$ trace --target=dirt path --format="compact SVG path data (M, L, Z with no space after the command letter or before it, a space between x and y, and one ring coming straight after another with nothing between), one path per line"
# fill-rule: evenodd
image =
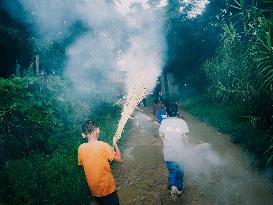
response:
M133 122L133 125L128 135L128 140L124 154L125 161L121 166L117 166L113 171L116 179L121 205L133 205L137 204L146 205L170 205L174 204L201 205L259 205L273 205L273 184L265 177L254 171L250 164L250 160L238 145L232 144L228 136L219 133L213 128L195 119L190 115L186 113L186 120L190 129L192 141L196 143L203 142L207 142L211 144L213 149L219 156L223 164L218 167L214 167L201 174L185 173L185 193L175 201L170 198L170 193L167 188L167 179L168 173L164 163L162 152L162 146L157 137L157 128L153 125L148 116L143 113L138 112Z

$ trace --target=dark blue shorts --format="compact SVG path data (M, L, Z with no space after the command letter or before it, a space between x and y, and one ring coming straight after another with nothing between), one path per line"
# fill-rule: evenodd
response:
M99 205L120 205L119 200L119 198L117 193L116 191L108 195L101 197L97 197L93 196L93 198L98 204Z

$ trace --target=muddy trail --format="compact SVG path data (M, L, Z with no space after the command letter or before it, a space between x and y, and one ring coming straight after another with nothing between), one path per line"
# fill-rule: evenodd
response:
M212 127L199 121L189 114L185 113L186 120L190 129L190 135L194 143L207 142L211 144L212 148L218 155L222 162L221 166L215 166L210 169L200 173L186 172L184 180L185 186L185 191L180 197L174 200L170 197L170 192L167 187L167 182L168 172L164 163L162 151L162 145L158 138L158 127L155 126L149 117L149 115L142 112L137 112L127 137L128 141L123 152L125 163L115 167L113 171L116 181L120 201L122 205L134 205L139 204L146 205L169 205L176 204L199 205L259 205L273 205L273 185L268 178L253 168L251 158L239 146L230 142L229 136L219 133Z

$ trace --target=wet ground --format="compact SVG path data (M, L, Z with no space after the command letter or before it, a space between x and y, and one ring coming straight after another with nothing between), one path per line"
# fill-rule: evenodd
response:
M217 132L214 128L203 123L186 113L185 116L190 129L190 135L194 143L207 142L211 144L212 148L217 154L222 162L220 166L207 167L201 172L185 172L185 191L178 199L174 200L170 197L170 192L167 188L167 180L168 172L165 166L162 153L162 145L157 137L158 129L151 120L148 114L138 112L133 120L132 127L129 132L127 137L128 139L126 147L123 153L125 161L124 163L115 167L113 171L115 177L121 205L171 205L176 204L201 205L273 205L273 184L264 174L259 172L253 168L251 159L246 152L241 149L239 145L231 144L229 136Z

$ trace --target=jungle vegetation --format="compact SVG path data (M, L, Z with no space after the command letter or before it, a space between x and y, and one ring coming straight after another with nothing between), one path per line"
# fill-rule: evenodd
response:
M190 23L180 14L171 18L168 35L168 40L171 44L175 44L180 34L181 44L170 48L169 69L177 78L177 82L182 85L186 82L197 90L198 96L187 101L184 107L201 118L217 126L222 131L233 134L233 140L240 143L259 156L263 165L267 164L269 167L273 162L273 30L273 1L266 1L229 0L224 3L219 3L212 1L215 4L210 5L205 14L192 22L191 27L187 26L188 32L194 32L196 37L189 34L191 41L187 43L199 47L199 51L191 46L185 46L187 39L183 41L184 35L184 26L179 30L172 29L178 18L187 25ZM213 40L218 44L210 44L211 39L205 35L213 36ZM220 8L216 14L214 8ZM212 28L205 28L209 24ZM173 35L180 31L182 32L177 35ZM192 27L194 23L197 27Z
M99 122L102 140L110 142L116 127L120 112L120 108L103 102L98 98L90 98L77 92L69 80L62 76L65 58L64 50L73 38L73 34L62 41L46 42L38 38L32 32L29 25L14 18L2 8L0 0L0 66L1 70L0 87L0 204L88 204L88 189L84 179L84 175L81 168L77 166L77 146L84 141L80 136L80 124L88 118L95 118ZM196 90L195 95L183 104L185 108L200 118L213 124L221 130L232 134L234 141L240 143L261 158L264 166L272 166L273 160L273 40L272 27L273 21L273 1L243 0L230 0L226 1L212 0L204 14L193 20L187 20L179 11L178 0L171 0L167 9L166 30L168 45L167 61L165 71L173 73L176 78L176 82L182 87L185 82ZM35 71L35 58L38 53L40 57L40 72ZM75 33L84 32L84 26L75 24Z
M0 96L1 102L0 117L1 121L0 134L0 141L1 145L0 154L0 176L1 180L0 189L0 204L7 204L88 204L89 198L89 190L85 181L85 177L82 168L77 165L77 150L79 145L85 141L81 136L81 124L88 119L92 119L99 123L101 133L100 138L110 144L115 131L121 111L119 107L92 99L87 96L78 94L69 80L63 78L57 75L44 76L35 74L31 66L24 76L19 76L13 75L6 79L0 78Z

